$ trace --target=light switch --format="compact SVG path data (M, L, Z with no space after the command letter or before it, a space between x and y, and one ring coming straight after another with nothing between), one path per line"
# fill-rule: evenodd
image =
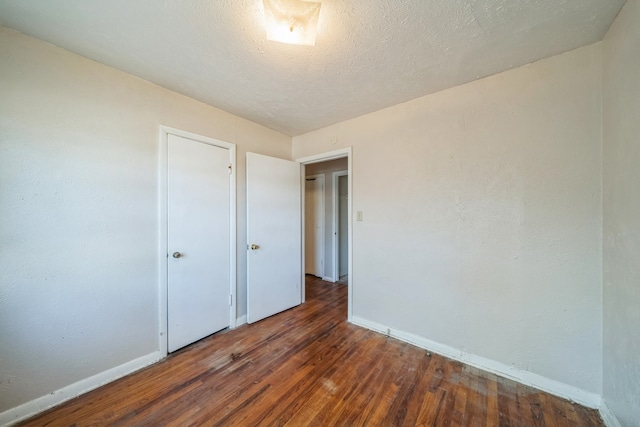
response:
M356 220L359 221L363 221L363 212L361 211L357 211L356 216Z

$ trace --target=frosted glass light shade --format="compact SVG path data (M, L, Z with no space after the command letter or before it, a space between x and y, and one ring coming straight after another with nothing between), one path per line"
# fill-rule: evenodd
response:
M315 44L318 20L320 12L321 3L298 0L263 0L265 16L266 31L268 40L291 44L306 45L314 46Z

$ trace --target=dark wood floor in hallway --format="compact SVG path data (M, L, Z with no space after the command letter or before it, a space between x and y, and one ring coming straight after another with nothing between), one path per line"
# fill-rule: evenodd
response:
M202 426L515 426L603 426L597 412L451 360L377 333L347 323L347 286L307 277L305 304L254 324L219 333L171 355L162 362L91 392L25 422L23 426Z

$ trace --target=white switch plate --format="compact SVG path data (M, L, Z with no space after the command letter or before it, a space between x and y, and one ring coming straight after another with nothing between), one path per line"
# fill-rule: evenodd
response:
M356 220L359 221L363 221L363 212L361 211L357 211L356 216Z

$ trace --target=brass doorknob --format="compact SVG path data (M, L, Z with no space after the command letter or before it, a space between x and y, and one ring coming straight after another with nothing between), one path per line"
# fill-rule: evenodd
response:
M182 254L179 252L175 252L172 254L173 258L181 258Z
M255 244L251 244L250 248L252 249L250 250L255 250L259 249L259 245Z

